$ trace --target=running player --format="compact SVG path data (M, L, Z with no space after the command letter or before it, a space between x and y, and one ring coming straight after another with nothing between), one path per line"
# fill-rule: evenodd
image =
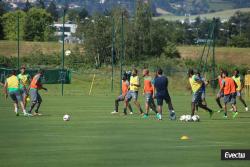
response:
M236 88L237 94L237 96L244 106L245 107L245 111L248 111L248 106L247 106L245 101L242 96L242 91L244 87L244 82L242 77L239 73L239 70L235 69L233 73L233 77L232 78L235 82L237 85L237 90Z
M202 82L201 93L202 91L202 97L201 95L202 103L205 105L207 105L206 98L206 87L209 83L210 82L206 80L205 77L201 76L200 72L198 72L197 75L200 79ZM198 107L196 104L196 111L198 111Z
M222 112L223 110L223 108L221 104L220 99L224 97L224 93L225 92L221 91L223 84L222 85L223 78L222 77L223 71L221 68L220 73L220 74L217 79L219 84L220 89L216 97L216 101L219 107L220 107L220 111L219 109L218 112Z
M193 94L191 106L191 115L192 117L195 113L196 106L197 106L209 112L210 114L210 118L211 118L214 112L209 108L208 109L207 105L202 104L202 97L201 99L202 94L202 90L201 90L203 82L196 74L195 76L193 69L189 69L188 73L189 79L190 84L192 89Z
M138 101L138 93L140 85L140 83L137 69L133 69L132 72L132 76L130 78L130 89L128 93L127 93L125 97L125 101L124 114L127 115L127 109L129 105L130 100L133 98L134 103L142 115L144 113L139 102ZM133 114L133 112L130 112L130 114Z
M236 90L237 86L235 82L232 78L228 77L228 72L226 71L224 71L222 75L223 79L222 84L222 88L219 90L222 92L224 92L224 117L226 120L227 116L227 105L229 102L232 106L234 112L233 114L233 118L235 118L238 114L236 104L236 97L237 95Z
M17 76L20 82L20 91L24 106L26 108L28 94L28 90L27 89L29 86L31 79L30 75L26 73L26 69L23 65L20 70L22 72Z
M13 70L11 76L7 78L5 83L4 86L4 91L6 99L8 98L8 94L14 103L14 111L16 114L16 116L19 116L18 107L18 105L19 101L24 115L27 116L29 115L27 114L23 103L22 100L20 93L19 86L19 81L16 75L16 70Z
M129 83L127 79L128 79L127 75L123 75L122 82L122 94L116 98L115 103L115 108L113 112L111 112L111 114L115 114L118 113L119 103L120 102L125 100L125 97L127 93L129 90ZM129 109L132 113L132 108L130 104L128 104Z
M145 105L146 113L144 114L144 118L148 118L149 108L150 108L156 113L157 113L156 106L154 102L153 95L153 82L154 82L152 78L149 73L149 70L148 69L144 69L143 71L144 83L144 89L143 93L145 97Z
M39 115L37 116L43 115L38 112L38 111L42 102L42 99L38 91L38 90L42 89L46 91L47 91L47 88L43 87L42 82L41 84L41 80L44 74L44 71L43 70L39 70L38 72L33 78L30 85L30 90L29 90L31 101L31 106L29 112L31 114L34 107L37 105L37 107L35 111L34 115Z
M157 77L155 78L154 85L153 93L154 95L153 97L155 98L156 96L157 101L158 111L157 116L156 116L158 120L162 120L162 111L163 101L165 101L168 105L169 113L169 117L171 120L175 120L176 119L176 115L172 104L171 98L168 91L168 79L163 74L163 70L159 68L157 71Z

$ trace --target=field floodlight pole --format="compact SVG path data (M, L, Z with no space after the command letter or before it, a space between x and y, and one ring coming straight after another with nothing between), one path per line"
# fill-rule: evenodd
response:
M19 16L20 18L19 13L18 11L17 16L17 67L19 71L20 67L20 22L19 24L20 19Z
M216 25L216 21L214 18L213 23L214 21L213 25L214 24L213 32L213 36L212 41L213 39L213 49L212 53L213 51L212 55L213 53L212 58L212 77L215 78L216 77L215 70L216 66L215 59L215 47L216 35L215 37L216 33L215 35L215 30L217 23ZM212 85L214 92L215 94L216 87L215 80L214 82L213 80Z
M61 72L61 93L63 97L64 93L64 76L65 78L64 73L64 64L65 48L64 49L65 41L65 11L66 13L65 9L66 10L64 6L63 11L63 21L62 36L62 65L61 69L62 67Z
M111 84L111 92L113 92L114 88L114 63L115 49L115 21L113 16L112 18L112 50L111 48L112 56L112 61L111 59L112 63L112 69Z
M122 41L121 39L122 45L121 43L122 47L122 52L120 56L120 93L122 93L122 77L123 73L122 75L123 71L123 63L125 55L124 40L124 13L122 9L122 19L121 17L122 21L121 29Z

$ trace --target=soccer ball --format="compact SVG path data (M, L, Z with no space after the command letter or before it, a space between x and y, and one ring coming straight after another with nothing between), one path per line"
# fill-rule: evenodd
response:
M65 121L69 121L70 120L70 116L67 114L63 116L63 120Z
M185 121L186 117L186 115L182 115L180 118L180 121Z
M198 115L194 115L193 117L192 115L192 120L195 122L199 122L200 119Z
M191 115L186 115L185 117L185 121L188 122L193 121Z
M65 53L66 56L70 56L71 52L70 50L66 50Z

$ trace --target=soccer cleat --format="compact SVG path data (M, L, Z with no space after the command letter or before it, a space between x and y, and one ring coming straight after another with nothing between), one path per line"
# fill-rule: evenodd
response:
M227 119L228 117L224 115L223 118L223 119Z
M148 114L144 114L143 117L144 119L148 119L149 118Z
M221 109L217 111L219 113L223 111L223 109Z
M42 114L41 113L37 113L35 112L33 115L33 116L42 116ZM32 114L31 114L32 115Z
M30 113L27 113L28 118L29 117L30 117L34 116Z
M237 117L238 113L239 112L234 112L233 115L233 119Z
M156 117L158 120L162 120L162 115L158 113L157 113Z
M125 116L126 114L127 116L127 110L125 108L123 112Z
M113 111L113 112L110 113L112 114L117 114L118 112L117 111Z
M249 111L248 107L245 107L245 111Z
M16 116L19 116L19 114L20 113L16 112Z
M211 119L214 113L215 112L211 110L209 113L210 115L210 119Z
M176 120L176 116L175 112L171 112L169 117L171 121L172 120Z

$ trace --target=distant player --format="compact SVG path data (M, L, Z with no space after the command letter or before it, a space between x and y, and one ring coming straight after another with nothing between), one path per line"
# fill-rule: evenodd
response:
M132 72L132 76L130 78L130 89L125 97L125 103L124 114L127 115L127 109L129 105L130 100L133 99L134 103L142 115L144 113L139 102L138 101L138 97L139 87L141 86L140 83L137 69L133 69ZM133 114L133 112L130 112L130 114Z
M237 86L235 82L232 78L228 77L228 72L226 71L224 71L222 75L223 78L221 92L225 93L224 94L224 117L226 120L227 116L227 105L229 102L232 106L234 112L233 114L233 118L235 118L238 114L236 104L236 98L237 94L236 90Z
M237 85L237 90L236 88L237 94L237 96L244 106L245 107L245 111L248 111L248 106L247 106L245 101L242 96L242 91L244 87L244 82L242 77L239 73L239 70L235 69L233 73L233 77L232 78L235 82Z
M209 112L210 114L210 118L212 117L213 113L213 112L209 107L208 109L207 105L202 104L202 87L203 81L196 75L194 73L193 69L189 69L188 73L189 79L189 80L193 94L191 106L191 115L192 117L195 113L196 106L197 106Z
M220 108L221 109L217 111L219 112L223 111L223 108L221 104L220 99L224 97L224 93L225 92L221 91L223 84L222 83L223 79L222 74L223 74L223 70L221 68L220 73L220 74L217 79L219 84L220 89L216 97L216 101L218 105Z
M144 83L144 88L143 93L145 97L145 107L146 113L144 114L144 118L148 118L149 110L150 107L155 113L157 113L156 106L154 102L153 95L153 83L154 81L152 77L150 76L149 71L148 69L144 69L143 71Z
M197 74L197 75L200 79L202 82L201 93L202 91L202 97L201 95L202 103L205 105L207 105L206 98L206 87L209 83L209 81L208 81L202 76L201 75L199 71ZM198 105L196 105L196 111L198 111Z
M17 117L18 115L19 117L18 106L19 101L24 115L27 116L29 115L27 114L23 103L22 100L20 93L19 86L19 81L16 75L16 70L13 70L10 77L7 78L5 83L4 86L4 92L6 97L6 99L9 95L10 97L14 103L14 111Z
M163 74L163 70L159 68L157 71L157 76L154 81L154 99L156 96L158 109L157 118L158 120L162 120L162 111L163 101L165 101L168 105L169 113L169 117L171 120L175 120L176 119L176 115L172 104L171 98L168 91L168 79Z
M37 105L34 115L39 115L37 116L43 115L38 112L41 104L42 103L42 99L38 91L41 89L45 90L46 92L47 90L47 88L43 87L42 83L41 81L44 74L44 71L43 70L39 70L38 72L33 78L30 85L30 90L29 90L31 101L31 106L29 112L31 114L34 107Z
M119 103L120 102L125 100L125 95L126 97L128 90L129 92L129 83L127 79L129 78L125 75L124 75L122 79L122 94L116 98L115 103L115 108L113 112L111 112L111 114L115 114L118 113ZM130 112L132 112L132 108L130 104L128 104L128 105Z
M28 90L31 79L30 75L26 73L26 69L23 65L20 70L22 72L17 76L20 82L20 91L24 106L26 108L28 94Z

